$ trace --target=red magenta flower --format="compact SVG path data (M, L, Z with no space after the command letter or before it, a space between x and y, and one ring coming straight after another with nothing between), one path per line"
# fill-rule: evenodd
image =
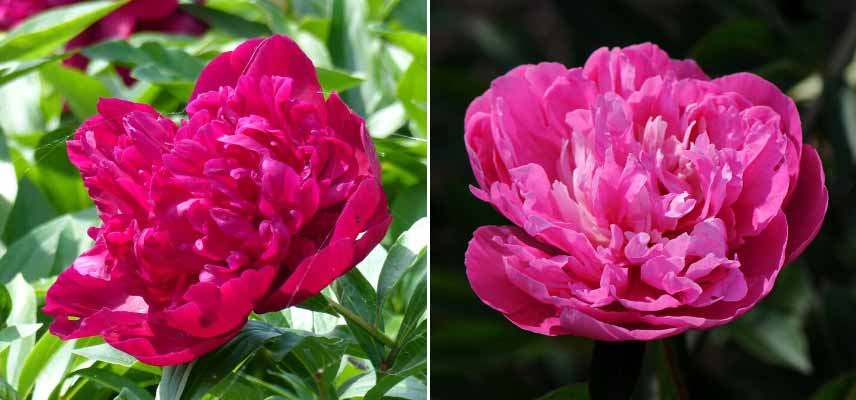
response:
M478 187L472 193L501 211L515 226L490 226L477 229L466 253L467 274L476 295L523 329L546 335L578 335L600 340L651 340L723 324L746 312L770 292L782 266L799 255L819 231L829 202L822 165L815 148L803 144L800 118L793 102L770 83L753 74L741 73L710 80L692 60L674 60L655 45L645 44L621 48L596 50L581 69L550 63L522 66L495 80L487 92L472 102L466 116L466 144Z
M45 312L55 317L50 331L63 339L101 335L107 342L149 364L168 365L186 362L221 345L239 332L251 311L262 313L295 305L315 294L358 263L383 237L391 220L380 180L380 166L364 123L334 92L325 101L312 63L292 40L283 36L246 41L235 50L218 56L202 72L187 108L188 118L178 126L146 105L111 99L100 100L97 114L82 125L68 144L69 159L79 168L104 224L89 231L96 243L60 275L47 294Z

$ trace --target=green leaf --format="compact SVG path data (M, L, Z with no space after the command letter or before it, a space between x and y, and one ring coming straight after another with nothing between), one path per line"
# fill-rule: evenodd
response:
M41 76L57 90L67 102L73 113L81 120L85 120L97 113L96 105L100 97L110 97L111 95L108 89L100 82L96 79L76 69L64 67L57 63L43 67L41 71Z
M356 267L371 285L375 290L377 287L379 278L383 265L388 253L382 245L376 245L369 253Z
M45 112L42 108L43 93L45 88L37 74L28 74L15 79L0 87L0 110L3 110L3 118L0 118L0 127L8 138L18 135L28 135L46 130L49 122ZM12 146L12 142L7 144Z
M325 93L325 96L332 92L336 92L341 93L360 84L366 80L362 77L340 70L329 68L316 67L317 74L322 87Z
M24 61L13 61L0 64L0 86L17 78L37 70L46 65L55 61L68 57L69 53L63 53L37 59Z
M709 31L693 45L690 54L692 59L705 67L705 72L713 76L750 69L771 62L778 44L774 30L767 22L760 20L734 19L720 25Z
M368 8L364 0L332 0L332 16L329 39L327 44L333 63L336 67L351 71L357 71L370 76L372 42L367 27ZM375 94L373 85L363 85L359 93L355 91L344 93L343 98L358 114L363 115L368 111L372 111L376 105L371 96Z
M214 388L207 397L211 399L230 399L253 400L265 400L273 394L280 393L287 393L276 386L254 376L239 372L229 377Z
M266 13L268 21L268 25L274 34L290 34L292 30L287 19L284 9L276 4L269 0L253 0L251 1Z
M851 155L856 155L856 93L851 87L843 86L840 90L840 103L841 125L844 137L848 145ZM856 158L852 158L850 162L856 162Z
M141 81L149 82L164 88L178 98L188 98L192 93L194 85L192 81L177 79L173 76L167 75L164 71L153 65L147 64L133 69L131 73L132 77Z
M31 325L36 323L36 311L37 303L34 289L27 283L21 275L17 274L10 282L5 285L14 301L11 313L7 320L7 326L18 326L20 333L26 333L24 324ZM7 380L13 387L20 388L18 384L25 360L35 345L35 335L21 335L21 339L12 341L8 351L5 376Z
M17 389L26 397L32 390L34 400L47 399L56 387L63 380L71 362L72 354L76 341L74 340L65 341L47 332L38 341L24 362Z
M337 297L341 305L350 310L380 332L383 332L383 322L377 307L377 296L374 289L358 269L353 269L335 281L335 285ZM381 364L385 355L385 345L370 334L358 324L346 318L349 327L353 335L376 368Z
M35 334L42 325L41 323L29 324L23 323L21 324L16 324L8 326L0 330L0 351L4 350L17 340L23 338L29 337Z
M380 35L389 42L405 50L415 57L423 60L427 58L427 36L413 32L405 31L379 31Z
M410 337L399 349L390 368L380 370L379 377L376 385L366 393L364 400L380 400L394 387L409 376L414 376L418 374L424 375L427 364L427 321L423 321Z
M269 28L263 24L251 21L239 16L231 14L205 6L194 4L182 4L180 7L185 11L209 24L214 28L221 30L234 37L245 39L259 37L270 36L271 32Z
M123 388L117 395L113 400L139 400L139 396L138 398L131 389L127 388Z
M390 227L389 234L392 238L397 238L420 219L427 216L427 187L423 184L418 184L398 194L392 204L391 208L391 212L394 217Z
M847 400L852 399L852 395L856 386L856 373L851 372L840 376L824 384L812 395L811 400Z
M6 321L10 315L12 310L12 300L8 290L5 286L0 286L0 328L6 328Z
M384 138L393 134L407 123L406 112L403 106L400 102L396 102L388 106L382 108L373 113L365 123L372 137L379 138ZM397 222L394 219L393 223Z
M538 400L589 400L588 387L586 383L580 383L559 388L550 392L545 395L538 398Z
M199 399L203 396L259 349L269 340L283 334L279 329L258 321L249 321L239 333L231 340L219 348L187 364L167 367L163 369L162 379L157 391L158 399L193 400Z
M114 391L118 392L128 400L154 400L154 397L145 390L138 386L137 383L123 376L117 374L107 369L92 367L87 368L75 371L74 375L82 376Z
M114 49L118 50L113 60L138 66L132 70L132 76L137 79L163 87L179 98L186 99L191 93L196 80L204 67L203 62L180 49L165 47L162 43L152 42L145 42L139 48L126 44L113 44L107 49L92 49L100 57L110 59L111 55L110 50Z
M159 43L153 42L146 42L140 46L139 50L145 55L144 63L150 64L156 67L164 74L173 77L173 80L178 80L195 81L204 67L204 63L182 50L173 48L169 48Z
M429 234L428 223L427 218L422 218L415 222L408 231L401 234L396 241L390 248L379 279L377 294L378 300L378 307L382 308L392 292L394 288L409 269L416 264L418 257L422 254L427 251L427 246Z
M413 121L412 129L421 137L427 137L427 67L421 59L414 59L399 82L397 90L397 95L405 109L409 118Z
M3 232L12 209L14 201L17 195L18 187L16 171L12 162L6 138L1 129L0 132L0 232Z
M324 292L333 293L326 287L322 292L308 299L297 305L297 307L316 312L325 313L331 315L338 315L330 306L328 299L325 296Z
M425 11L427 8L427 0L400 0L395 2L394 6L389 14L389 18L393 19L407 29L412 31L423 32L427 32L427 16Z
M7 400L23 400L9 383L4 379L0 376L0 399Z
M126 65L133 65L142 64L149 61L148 55L138 47L133 46L128 40L115 40L111 41L105 41L83 49L81 53L92 60L101 60L117 62Z
M414 400L423 400L427 398L427 386L421 381L413 376L409 376L398 382L390 389L386 392L383 398L392 398ZM354 397L362 398L376 386L376 378L374 372L370 372L355 377L351 380L340 387L339 399L343 399L356 398Z
M3 242L10 244L15 242L32 231L36 227L58 216L55 208L37 186L29 179L25 177L20 181L14 204L11 210L2 236Z
M29 281L59 274L64 270L91 244L91 240L86 233L87 229L95 224L96 217L94 208L77 213L64 215L39 226L23 237L12 244L0 259L0 282L7 282L20 272Z
M130 367L138 361L134 357L105 343L97 345L75 349L73 353L91 360L99 361Z
M55 209L60 213L74 213L93 206L93 202L90 197L77 168L71 164L67 151L67 140L73 135L75 127L65 126L46 133L40 139L33 155L35 164L30 167L27 175L36 185ZM27 211L32 211L33 204L27 203Z
M804 374L809 374L813 369L809 356L808 341L799 316L785 314L779 311L760 306L725 328L730 331L738 344L753 355L766 362L791 368Z
M80 33L99 19L126 3L128 1L93 1L51 9L27 20L11 31L0 41L0 60L29 60L47 55Z
M422 321L427 309L427 276L423 276L415 291L411 297L406 309L395 343L399 346L407 342L416 331L417 325Z
M397 398L411 400L425 400L427 397L427 385L413 376L409 376L390 389L385 395L385 397Z
M279 366L289 372L275 374L285 380L300 393L305 393L309 391L308 386L312 386L315 393L335 393L334 382L341 363L341 359L348 344L345 340L338 338L318 336L309 332L287 329L280 338L268 346L273 359L279 362ZM300 398L306 398L304 394Z

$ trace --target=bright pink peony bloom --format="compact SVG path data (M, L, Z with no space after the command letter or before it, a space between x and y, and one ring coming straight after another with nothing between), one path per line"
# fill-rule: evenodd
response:
M490 203L517 226L485 226L476 231L466 254L467 275L477 296L521 328L545 335L571 334L601 340L650 340L724 324L747 311L771 290L780 268L803 251L819 230L829 201L820 160L814 148L802 144L801 122L793 102L770 83L753 74L741 73L711 80L690 60L674 60L653 44L645 44L619 49L598 49L581 68L568 69L558 64L524 65L495 80L488 91L472 103L466 115L466 145L479 187L471 189L477 197Z
M96 243L60 275L47 294L45 312L55 317L50 331L63 339L100 335L110 344L152 365L170 365L186 362L223 344L241 329L251 311L262 313L295 305L315 294L358 263L383 238L391 220L380 180L380 166L363 121L334 93L325 101L312 63L292 40L282 36L246 41L235 50L218 56L203 71L187 108L188 118L178 126L148 106L108 98L98 102L99 114L85 122L67 145L70 159L79 168L104 224L90 232Z

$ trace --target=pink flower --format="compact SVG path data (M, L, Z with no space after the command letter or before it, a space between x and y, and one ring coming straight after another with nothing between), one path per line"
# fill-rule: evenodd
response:
M178 126L146 105L105 98L98 103L99 114L82 124L68 144L69 159L79 168L104 224L89 231L96 243L60 275L47 294L45 312L55 317L50 331L63 339L101 335L107 342L149 364L168 365L186 362L223 344L241 329L251 311L262 313L295 305L315 294L358 263L383 238L391 220L381 185L379 163L363 120L352 112L334 92L325 101L312 63L293 41L283 36L251 40L214 59L201 74L187 108L188 118Z
M467 275L477 296L521 328L545 335L578 335L600 340L650 340L720 325L740 316L770 292L780 269L803 251L819 231L829 201L823 171L816 149L802 143L800 120L793 102L770 83L753 74L741 73L711 80L690 60L673 60L655 45L645 44L619 49L598 49L581 69L548 63L522 66L495 80L487 92L472 102L466 116L466 144L478 187L471 190L479 198L490 203L517 226L485 226L476 231L466 254Z

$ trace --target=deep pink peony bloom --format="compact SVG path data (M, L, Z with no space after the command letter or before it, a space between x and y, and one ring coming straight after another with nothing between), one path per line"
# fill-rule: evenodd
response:
M819 230L829 201L822 167L816 149L802 143L800 120L794 103L770 83L753 74L741 73L711 80L690 60L673 60L655 45L645 44L619 49L598 49L581 69L548 63L522 66L495 80L488 91L472 103L466 115L466 144L478 187L471 190L479 198L490 203L517 226L488 226L477 229L466 253L467 274L476 295L521 328L546 335L571 334L601 340L650 340L724 324L747 311L770 291L781 267L803 251Z
M178 126L146 105L105 98L98 103L99 114L85 122L67 145L70 159L79 168L104 224L90 232L96 243L60 275L47 294L45 312L55 317L50 331L63 339L100 335L110 344L149 364L168 365L189 361L229 340L241 329L251 311L262 313L295 305L315 294L358 263L383 238L391 219L380 181L380 166L364 123L334 93L325 101L312 63L292 40L282 36L246 41L235 50L218 56L203 70L187 109L188 118Z

